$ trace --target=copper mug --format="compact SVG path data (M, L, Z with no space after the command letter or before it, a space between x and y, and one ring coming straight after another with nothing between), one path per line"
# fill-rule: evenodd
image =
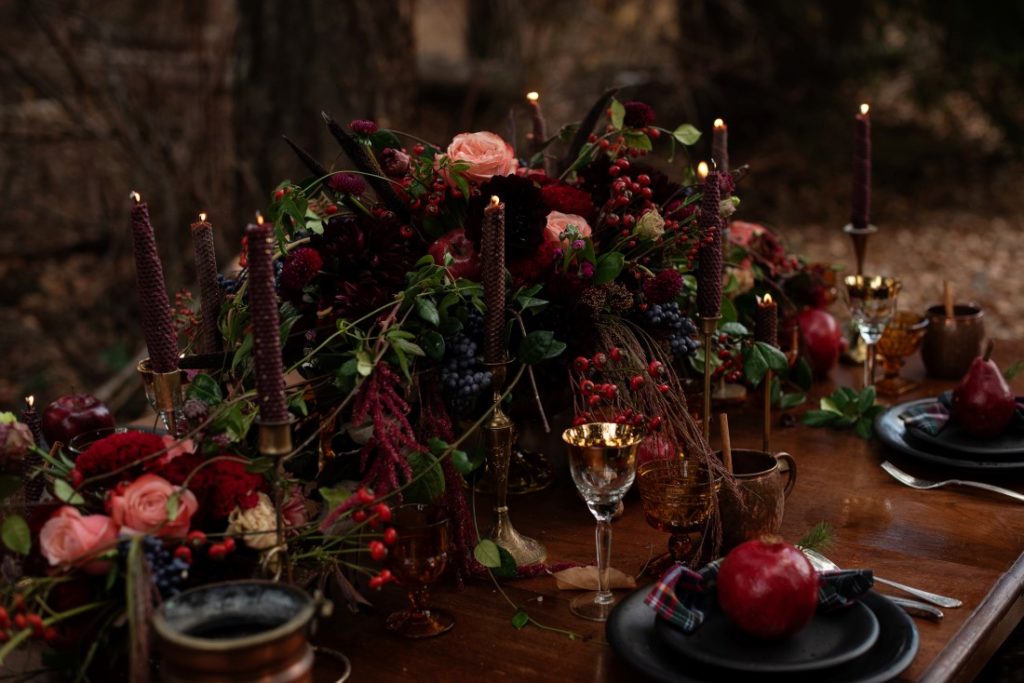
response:
M928 375L935 378L950 380L957 380L961 379L980 352L985 333L983 311L977 304L955 304L952 318L948 317L942 305L931 306L926 313L929 324L923 340L921 350L922 360Z
M797 478L797 468L795 460L790 454L782 452L773 454L758 450L734 449L732 454L735 489L723 486L719 498L723 535L722 552L727 552L742 542L767 534L774 534L779 531L783 517L785 500L793 489Z

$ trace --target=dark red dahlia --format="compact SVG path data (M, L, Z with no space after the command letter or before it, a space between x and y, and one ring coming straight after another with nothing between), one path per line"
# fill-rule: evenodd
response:
M362 135L371 135L377 132L379 129L378 125L373 121L369 120L357 120L350 121L350 128L356 133Z
M327 183L330 188L340 193L358 196L363 194L367 188L367 184L361 176L354 173L343 172L332 175Z
M384 148L381 153L379 160L381 167L388 176L392 178L400 178L404 176L408 173L411 158L409 154L403 151L392 148Z
M484 207L489 203L491 196L498 196L506 207L505 221L506 231L505 253L510 261L532 256L544 239L544 231L549 211L544 202L541 191L528 179L512 175L494 177L480 186L480 194L470 200L465 233L479 248Z
M652 107L646 103L634 100L624 103L625 110L624 125L633 128L644 128L653 124L655 117L654 111Z
M593 218L595 211L594 204L589 193L565 184L558 183L545 186L541 189L544 202L550 210L581 216L589 222Z
M323 266L323 260L320 255L315 249L308 247L302 247L290 253L284 263L280 277L281 288L295 292L300 292L313 278Z
M676 298L683 289L683 276L673 268L668 268L658 273L644 282L643 289L647 302L653 304L662 304L670 302Z
M94 443L76 459L75 468L86 479L126 468L120 478L131 479L141 474L145 464L149 464L151 468L155 466L157 458L152 458L142 464L143 459L165 449L165 445L160 436L149 432L129 431L111 435Z

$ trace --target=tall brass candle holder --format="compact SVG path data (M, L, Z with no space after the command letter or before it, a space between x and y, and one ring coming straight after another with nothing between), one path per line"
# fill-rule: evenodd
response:
M179 424L181 424L183 400L181 376L180 370L163 373L155 372L151 366L150 359L146 358L139 362L136 369L142 380L147 400L160 417L169 433L177 436Z
M500 363L485 363L491 373L495 402L493 412L487 422L482 426L487 460L495 481L494 523L488 537L496 544L509 552L519 566L542 563L546 558L546 548L536 540L522 535L512 526L507 505L509 466L514 439L514 427L512 421L501 408L500 399L507 375L508 361Z
M291 581L291 566L287 556L287 546L285 538L285 523L283 515L284 491L284 458L293 451L292 430L295 421L294 416L284 421L258 421L259 437L259 451L262 456L274 459L275 465L272 485L276 515L276 551L282 554L282 561L289 581Z
M704 350L704 382L702 423L704 440L708 440L710 436L711 393L711 351L712 339L717 329L721 316L702 317L701 321Z
M854 249L856 264L856 275L862 275L864 271L864 263L866 255L866 250L869 237L878 231L877 226L869 225L864 228L857 228L851 223L844 226L843 231L851 237Z

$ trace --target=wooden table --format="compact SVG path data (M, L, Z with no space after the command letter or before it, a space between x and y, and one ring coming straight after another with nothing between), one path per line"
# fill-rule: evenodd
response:
M915 475L936 478L951 474L862 440L850 432L798 427L776 430L772 447L792 453L798 461L798 482L787 504L782 535L793 542L821 520L832 524L836 535L827 555L842 566L873 568L878 575L963 599L963 608L945 610L946 618L938 623L916 619L921 638L920 652L902 678L921 681L972 680L1024 615L1024 507L1008 498L958 488L924 491L910 489L892 479L878 466L886 458ZM643 680L606 643L603 625L577 619L567 609L571 593L556 590L552 577L504 582L505 593L541 623L580 633L585 638L577 641L530 626L517 631L511 623L515 611L488 581L474 581L459 593L450 585L437 586L434 603L456 614L456 627L443 636L418 642L398 639L383 629L385 615L405 605L401 589L390 587L373 597L377 607L372 614L353 615L342 609L322 629L321 640L347 654L353 665L352 680L394 681L421 680L470 681L608 681ZM546 491L509 499L515 527L545 543L551 559L594 563L594 523L563 466L555 484ZM646 526L635 489L626 498L626 514L614 524L611 565L634 574L647 558L663 551L668 537ZM731 414L734 447L760 448L758 413L751 400L743 411ZM969 477L1023 489L1024 475L974 476ZM1024 344L1005 345L996 354L1003 367L1024 354ZM951 385L928 381L916 392L900 399L935 395ZM481 529L489 526L490 508L482 498L477 504ZM835 387L827 382L816 387L810 406ZM854 373L842 368L832 374L843 383L852 386ZM333 680L331 666L318 667L318 680ZM924 377L919 365L905 372L910 377ZM548 453L562 455L556 437ZM1013 388L1024 394L1020 377Z

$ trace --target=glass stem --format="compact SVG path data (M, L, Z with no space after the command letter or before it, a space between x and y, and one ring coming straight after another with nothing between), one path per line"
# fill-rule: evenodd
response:
M428 608L429 593L427 587L420 587L412 590L408 593L410 601L413 606L413 612L419 615L421 615L427 612Z
M615 601L608 585L608 570L610 562L610 552L612 533L610 518L598 519L595 532L597 555L598 579L598 591L594 602L601 604L609 604Z
M868 343L866 357L864 367L864 387L872 386L874 383L874 374L876 355L876 343Z

